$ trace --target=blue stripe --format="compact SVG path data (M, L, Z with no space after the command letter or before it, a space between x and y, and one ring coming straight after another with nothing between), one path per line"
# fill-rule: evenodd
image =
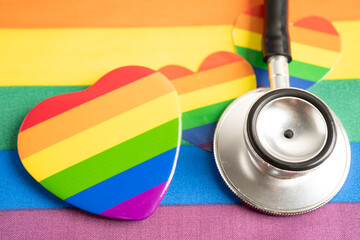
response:
M173 180L161 204L202 204L233 203L240 202L228 188L224 183L216 167L214 159L212 154L195 146L181 146L180 156ZM0 175L2 178L0 182L0 209L31 208L42 208L65 207L69 206L58 199L49 193L26 173L18 158L16 151L0 151ZM350 171L346 182L341 190L332 200L332 202L360 202L360 143L351 143L351 149L352 155ZM102 196L94 196L101 200ZM149 174L152 171L146 171L145 174Z
M192 143L196 145L209 142L213 140L213 138L217 122L213 123L212 123L193 128L185 130L182 133L182 137L183 139Z
M220 175L217 169L213 154L198 147L194 146L181 146L180 153L174 177L164 198L161 204L175 204L179 205L186 204L206 204L229 203L241 202L231 191L226 185Z
M215 161L213 157L213 154L194 146L181 146L180 156L174 178L165 197L162 202L162 204L205 204L228 203L233 203L240 202L224 183L216 167ZM351 143L351 151L352 159L350 171L346 182L340 192L333 198L331 202L360 202L360 147L360 143Z
M112 177L89 188L65 200L72 205L79 206L83 209L93 213L98 214L146 191L158 185L168 181L174 162L174 157L176 154L176 148L174 148L132 168Z
M17 151L12 150L10 151L0 151L0 175L1 179L0 184L0 209L34 208L51 208L68 207L71 206L47 191L44 187L34 180L27 172L20 161Z
M252 66L255 72L256 77L257 85L261 87L268 87L270 86L268 74L268 70ZM311 81L299 78L292 76L290 76L290 86L293 87L304 89L307 89L314 85L316 82Z
M351 161L350 170L347 178L346 181L343 186L339 192L331 201L332 202L360 202L360 173L360 143L350 143L351 151Z

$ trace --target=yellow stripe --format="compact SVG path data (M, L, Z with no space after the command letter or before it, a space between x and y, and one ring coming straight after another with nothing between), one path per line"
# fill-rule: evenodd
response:
M292 54L294 60L303 62L323 67L329 68L333 67L340 54L340 53L325 49L323 49L302 44L294 42L291 42L291 46Z
M202 107L210 105L224 101L236 98L245 93L251 90L256 88L255 76L253 75L225 83L206 88L192 92L184 94L179 96L180 98L180 103L182 112L185 112Z
M262 51L262 35L258 33L256 33L249 31L236 28L234 28L233 32L234 40L234 44L237 46L239 46L247 48L258 51Z
M234 51L231 37L232 25L218 26L173 27L145 28L84 29L0 29L0 72L1 76L0 85L75 85L92 84L106 72L118 67L128 65L141 65L156 69L169 64L178 64L195 71L204 58L215 51ZM341 37L342 45L342 52L335 67L325 78L330 79L360 78L360 71L358 71L357 60L360 53L358 46L360 39L360 32L353 29L360 29L360 21L339 21L333 23ZM256 46L261 46L261 39L252 44Z
M128 65L139 65L157 69L169 64L177 64L196 71L201 62L210 54L217 51L226 51L235 52L231 37L232 25L225 26L161 27L137 28L129 28L59 29L0 29L0 85L85 85L92 84L107 72L115 68Z
M341 53L337 63L331 72L324 78L328 80L335 79L349 79L360 78L359 63L360 50L359 46L360 38L360 21L341 21L333 23L339 33L341 37L342 45Z
M305 62L306 63L324 67L331 68L334 64L337 58L338 58L340 53L329 50L315 47L299 43L296 42L296 39L292 39L291 46L293 59L297 61ZM258 51L262 51L261 41L263 35L256 33L239 29L234 29L234 37L235 35L234 41L235 45L248 48L254 50Z
M38 182L60 171L101 152L125 141L179 116L178 110L174 105L177 100L177 94L172 92L115 117L64 140L32 155L24 159L22 162L24 166Z

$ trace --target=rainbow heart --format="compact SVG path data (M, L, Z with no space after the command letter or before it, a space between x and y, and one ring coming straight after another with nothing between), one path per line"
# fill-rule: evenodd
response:
M197 72L193 72L183 67L175 65L165 66L158 71L163 73L171 82L178 92L181 106L183 131L182 136L183 139L208 151L212 151L212 143L214 131L218 120L225 109L234 99L247 92L256 88L255 76L251 65L242 57L236 54L228 52L217 52L208 56L201 64Z
M179 125L180 110L177 93L167 78L160 73L144 67L128 66L111 71L86 90L55 96L45 100L33 108L26 117L20 129L18 137L18 151L23 164L27 171L43 186L58 197L75 206L93 213L112 218L135 220L143 219L151 215L159 205L171 181L174 171L179 148Z
M335 64L340 55L341 47L341 40L339 35L330 21L320 17L312 16L300 20L294 23L289 25L289 31L291 42L291 46L293 61L289 64L290 82L290 86L306 89L310 87L323 78L331 69ZM269 86L267 66L262 60L262 43L263 21L264 12L263 5L259 5L248 10L237 18L233 32L233 39L237 53L246 58L253 66L256 74L257 80L259 86Z

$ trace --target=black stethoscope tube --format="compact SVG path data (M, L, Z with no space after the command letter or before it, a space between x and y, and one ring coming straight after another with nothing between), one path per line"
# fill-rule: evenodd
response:
M282 56L286 57L289 64L293 58L291 56L290 41L288 30L288 0L265 0L264 22L263 45L263 60L266 64L269 58L273 56Z

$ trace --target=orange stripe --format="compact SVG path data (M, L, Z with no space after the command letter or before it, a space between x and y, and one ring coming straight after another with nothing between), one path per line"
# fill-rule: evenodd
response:
M161 74L153 74L149 76L108 93L85 103L81 105L36 125L24 131L19 134L18 142L32 142L32 144L23 144L21 155L23 159L39 151L96 125L145 103L174 90L166 84L158 84L164 80Z
M293 26L289 28L291 39L293 41L299 43L333 51L340 52L341 48L340 36L325 33L308 29L300 27Z
M290 0L289 3L289 18L291 22L295 22L303 18L311 16L320 16L325 18L331 21L348 20L355 20L360 19L360 10L359 12L360 5L360 1L348 0L323 0L319 1L313 0L306 1L302 0Z
M225 0L221 1L215 0L183 0L179 1L157 0L146 1L134 0L129 1L113 0L90 1L88 0L55 0L51 1L47 0L12 0L0 5L0 17L1 15L0 27L5 28L27 28L88 27L130 27L165 26L211 25L232 24L234 20L240 13L253 6L259 4L261 0L246 1L232 0Z
M219 84L227 82L240 78L253 74L253 70L247 61L240 61L215 68L208 70L199 72L191 75L176 79L171 81L175 87L179 95L205 88Z
M11 0L4 3L0 3L0 17L1 15L0 27L5 28L38 28L77 27L135 27L158 26L181 26L233 24L235 19L246 10L264 1L259 0L245 1L237 0L177 0L173 1L163 0L142 1L138 0L127 1L111 0L92 1L84 0L57 0L53 1L45 0ZM360 19L360 1L348 0L340 0L314 1L293 0L289 2L290 12L290 21L294 22L305 17L312 15L324 17L330 20L355 20Z
M256 17L249 15L243 14L238 17L235 27L243 30L247 30L253 32L262 34L263 30L263 19L258 17Z
M194 74L194 72L193 72L187 68L177 65L167 65L167 66L160 68L158 71L163 74L170 80L172 80L187 76Z
M245 58L237 54L230 52L223 51L219 51L211 54L205 58L198 68L198 72L204 71L232 63L243 61L245 60Z

